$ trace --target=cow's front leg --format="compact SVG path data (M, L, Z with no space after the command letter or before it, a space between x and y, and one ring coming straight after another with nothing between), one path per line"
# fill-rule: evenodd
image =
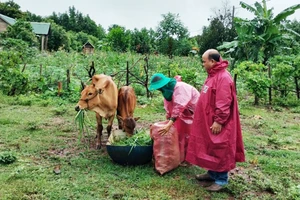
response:
M102 122L102 118L97 112L96 115L97 123L97 127L96 142L96 149L101 149L101 139L103 128Z
M108 136L108 139L111 133L112 126L114 118L114 115L108 118L107 132Z

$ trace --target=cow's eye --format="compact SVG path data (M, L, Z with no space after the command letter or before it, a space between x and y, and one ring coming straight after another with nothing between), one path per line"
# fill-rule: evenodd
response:
M88 93L88 95L92 95L94 93Z

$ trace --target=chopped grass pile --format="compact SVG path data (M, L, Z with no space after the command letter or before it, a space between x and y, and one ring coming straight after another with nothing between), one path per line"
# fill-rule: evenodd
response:
M131 137L126 137L117 141L113 143L113 145L120 146L147 146L152 145L152 140L149 134L144 130L141 130L139 131Z

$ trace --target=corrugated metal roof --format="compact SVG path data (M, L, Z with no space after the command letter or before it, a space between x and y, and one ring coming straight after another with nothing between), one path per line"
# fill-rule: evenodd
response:
M15 24L16 20L10 17L0 14L0 18L10 25L11 25Z
M50 23L36 22L30 22L31 25L33 29L33 32L38 35L47 35L49 32L50 27ZM0 14L0 18L4 20L4 21L10 25L14 25L16 22L16 20L7 16Z
M33 28L33 32L38 35L47 35L49 32L50 27L50 23L34 22L30 22Z
M91 45L94 49L94 47L89 41L85 43L82 47L85 47L87 45Z

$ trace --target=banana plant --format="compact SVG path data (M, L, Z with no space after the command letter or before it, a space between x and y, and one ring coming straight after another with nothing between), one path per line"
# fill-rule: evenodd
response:
M245 9L254 14L255 17L251 20L239 18L236 17L234 20L234 25L236 29L238 35L234 41L228 42L218 47L218 49L223 49L227 50L226 53L229 53L234 59L233 64L236 61L251 60L258 63L261 62L265 65L268 66L269 76L271 75L270 70L271 72L270 65L268 65L268 59L275 55L278 47L282 47L282 41L292 39L291 34L299 36L299 34L294 31L285 27L284 23L287 17L295 13L296 10L300 8L300 4L295 5L287 8L274 17L273 8L269 9L267 7L266 0L263 0L262 3L257 2L252 6L243 2L240 2L241 7ZM272 100L271 91L271 86L269 89L269 103L270 105ZM237 75L234 76L236 82L236 78L237 80Z

